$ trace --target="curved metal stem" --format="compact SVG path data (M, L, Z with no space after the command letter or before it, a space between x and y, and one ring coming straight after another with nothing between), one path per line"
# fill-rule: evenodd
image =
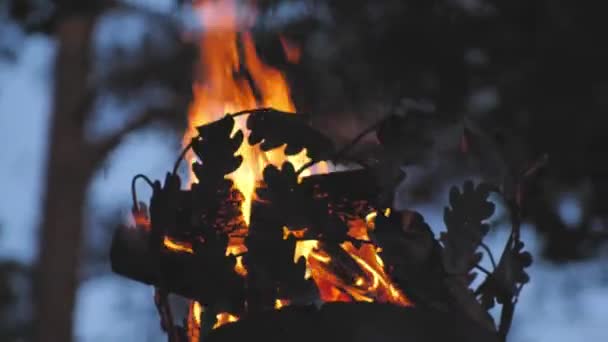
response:
M132 198L133 204L133 209L139 210L138 198L137 200L136 184L137 180L142 179L152 188L153 188L153 183L146 175L142 174L138 174L132 178L131 187Z

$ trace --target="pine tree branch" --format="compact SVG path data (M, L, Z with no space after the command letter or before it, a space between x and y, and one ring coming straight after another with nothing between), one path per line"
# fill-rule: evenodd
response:
M130 134L155 122L159 122L167 118L172 110L166 106L162 108L150 108L110 136L100 142L92 144L93 153L92 154L92 166L97 167L101 162L107 158L108 154L121 144L126 137Z

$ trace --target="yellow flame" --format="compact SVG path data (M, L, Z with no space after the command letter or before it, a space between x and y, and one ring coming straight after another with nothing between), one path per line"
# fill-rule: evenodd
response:
M332 261L331 257L321 248L319 240L301 240L296 242L296 246L294 254L294 263L304 256L306 262L305 280L312 277L320 291L321 298L326 301L348 301L353 300L371 302L375 301L386 302L404 306L412 305L409 300L394 284L384 269L384 262L378 254L381 249L371 244L363 244L360 248L356 248L351 242L345 242L341 244L341 248L348 253L366 275L366 277L357 276L351 284L335 275L331 270L330 265ZM367 233L356 238L365 238Z
M289 87L285 77L280 71L264 64L257 55L251 33L247 31L238 32L248 27L238 27L242 24L237 17L237 0L202 0L194 4L201 15L201 22L203 29L200 42L201 58L199 62L200 70L197 81L193 86L194 98L189 110L189 127L184 136L184 146L198 135L196 127L218 120L228 113L263 107L272 107L281 111L294 112L295 108L291 100ZM243 162L239 168L227 177L234 182L234 186L244 195L241 207L244 223L249 226L255 187L261 179L264 167L269 164L280 166L287 159L297 169L309 161L304 151L297 155L285 158L283 152L284 148L262 153L258 146L253 146L243 143L236 154L243 156ZM230 238L227 254L240 254L247 250L241 238ZM246 117L238 117L233 131L242 130L246 133ZM327 172L326 164L321 164L314 169L303 172L300 176L305 176L315 172ZM192 163L197 160L191 152L186 158ZM194 181L193 173L190 173L190 182ZM244 76L243 70L247 71L250 78ZM239 54L239 41L243 48ZM218 18L221 18L221 25L218 25Z
M189 109L189 127L184 136L184 146L198 135L196 127L220 119L227 113L263 107L272 107L282 111L295 112L286 78L280 71L263 63L257 55L252 36L246 25L252 22L244 23L237 16L237 0L200 0L195 3L203 27L200 45L199 71L193 89L194 98ZM350 255L361 268L365 276L357 276L351 285L333 274L330 266L333 258L321 248L318 240L296 241L294 263L303 256L306 261L306 278L313 278L325 300L357 300L368 301L379 300L402 304L408 301L393 285L384 271L382 259L377 255L378 251L373 245L367 244L359 249L343 244L342 248ZM247 251L244 241L251 218L251 209L256 187L261 181L264 167L270 164L280 166L286 159L297 169L309 161L304 150L296 156L285 158L284 147L263 153L259 147L243 143L236 154L243 156L243 162L239 168L228 176L243 196L241 210L245 224L244 231L230 236L225 255L237 255L234 270L241 275L246 275L247 271L243 264L241 255ZM356 239L370 241L367 232L372 229L375 212L364 218L358 218L348 222L349 232ZM192 254L192 247L166 238L165 245L169 249ZM239 318L229 313L221 313L217 315L218 322L213 328L235 321ZM302 177L315 173L328 173L328 164L321 164L302 173ZM241 130L247 135L245 116L236 118L234 132ZM298 60L297 48L282 42L292 61ZM283 238L292 235L302 239L305 230L291 231L285 226ZM190 163L195 162L195 156L191 153L185 157ZM390 208L382 212L386 216L390 215ZM194 177L190 173L190 182L195 182ZM340 289L347 289L347 295ZM200 313L202 308L198 305Z

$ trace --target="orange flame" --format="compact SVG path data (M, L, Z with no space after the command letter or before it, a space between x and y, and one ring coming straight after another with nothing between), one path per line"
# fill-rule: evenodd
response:
M264 64L257 55L252 37L249 32L238 32L237 4L235 0L222 0L218 1L202 0L195 5L200 9L203 32L200 42L201 57L200 62L201 71L199 81L193 85L194 99L189 111L189 128L184 137L184 145L197 135L196 127L219 119L227 113L262 107L272 107L282 111L294 112L295 108L290 97L290 91L284 76L280 71ZM261 152L258 146L253 146L243 143L237 153L244 158L243 165L229 176L244 197L242 208L244 223L249 224L251 205L256 184L261 178L263 168L269 164L280 165L285 159L280 149L268 152ZM297 169L309 160L301 152L299 155L287 158ZM231 240L230 245L232 250L246 250L241 241ZM245 131L245 118L237 118L235 130L241 129ZM222 19L222 25L215 25L218 14ZM191 162L195 162L195 157L191 154L187 157ZM205 11L211 6L215 6L215 11Z
M200 56L198 78L193 87L194 98L189 110L189 127L184 136L184 146L198 135L196 127L218 120L226 114L254 108L269 107L288 112L295 112L295 107L291 100L289 87L284 75L278 70L263 63L257 55L253 39L242 19L237 17L237 0L201 0L194 3L200 16L203 31L200 41ZM328 266L332 260L328 253L319 248L319 241L312 240L306 241L301 240L296 243L295 262L302 256L307 260L306 278L312 277L320 290L322 299L326 301L382 301L405 305L409 303L404 295L398 291L384 271L382 262L372 244L367 244L358 249L350 243L342 243L342 248L351 255L365 276L359 276L351 283L336 276ZM286 159L281 149L263 153L258 147L243 143L236 154L243 156L243 164L228 177L243 196L241 209L245 226L242 231L231 236L226 251L226 255L236 255L235 272L243 276L247 274L241 254L247 252L243 237L249 224L255 188L261 179L263 168L270 164L279 166L287 159L297 169L309 161L304 152ZM281 41L288 61L297 62L301 55L300 49L281 37ZM366 231L370 228L362 218L351 227L351 235L358 239L369 240ZM192 325L200 325L202 307L197 302L193 302L190 309ZM190 253L192 248L165 238L165 246L170 249ZM228 313L219 313L214 328L226 323L237 321L238 317ZM286 239L289 235L302 239L305 231L288 231L287 226L283 234ZM235 131L240 129L246 134L245 117L238 117L236 121ZM308 170L300 176L328 172L326 164L314 170ZM286 300L277 299L274 305L277 309L287 304ZM185 157L192 163L197 159L192 153ZM190 173L190 182L194 182L194 177Z
M193 86L194 98L189 111L189 127L184 137L184 144L188 144L197 134L196 127L219 119L227 113L262 107L272 107L282 111L295 112L295 107L291 100L289 87L283 74L278 70L264 64L257 55L251 33L238 31L241 21L237 16L237 2L233 0L203 0L196 3L200 13L203 32L200 42L201 57L199 65L201 69L199 79ZM245 224L249 224L252 202L256 185L261 179L263 168L269 164L280 166L286 159L293 164L296 169L309 161L304 150L297 155L285 158L281 149L262 153L258 146L253 146L243 143L236 153L244 158L242 165L228 177L234 182L234 186L243 194L242 211ZM226 253L236 255L248 251L241 238L246 232L237 232L230 238ZM240 129L246 132L246 118L236 118L235 131ZM241 275L246 274L246 270L237 264L234 269ZM197 159L190 153L187 157L191 163ZM314 170L325 172L326 168L322 165ZM301 176L309 175L314 171L306 170ZM190 182L194 181L194 177L190 173Z
M271 107L288 112L294 112L295 108L291 100L289 88L283 73L264 64L257 55L251 34L247 32L238 32L241 23L237 15L237 0L203 0L196 3L197 12L200 13L203 32L200 42L201 59L199 65L201 69L198 81L193 85L194 98L189 111L189 127L184 137L184 144L188 144L197 134L196 127L219 119L226 114L259 107ZM277 150L264 153L257 147L243 143L237 152L244 160L241 166L229 176L235 186L243 195L242 209L244 223L249 224L252 202L256 185L261 178L263 168L270 163L280 165L284 160L283 151ZM247 274L240 255L247 251L242 237L245 232L237 232L238 237L231 235L226 251L226 255L237 255L234 271L243 276ZM218 322L214 328L226 323L235 321L239 318L225 312L217 315ZM309 159L303 153L287 159L297 168L306 163ZM237 118L235 130L245 130L245 118ZM191 154L186 157L191 163L195 161L195 157ZM190 174L191 183L195 178Z
M356 276L353 281L340 278L331 268L332 259L320 246L320 242L316 240L302 240L296 242L296 249L294 257L294 263L304 256L306 262L306 268L305 279L312 277L319 290L321 299L326 302L337 301L349 301L384 302L404 306L412 305L409 299L394 284L384 269L384 263L378 253L382 250L370 243L364 243L358 248L348 241L341 244L341 248L348 253L360 268L365 276ZM379 214L375 212L367 215L365 219L353 219L349 221L349 235L355 239L362 241L369 241L368 231L373 229L373 218ZM384 210L383 215L388 216L391 210Z

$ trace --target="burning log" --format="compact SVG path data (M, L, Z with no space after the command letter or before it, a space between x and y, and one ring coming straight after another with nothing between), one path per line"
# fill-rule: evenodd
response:
M203 253L204 249L199 246L194 247L192 252L176 251L164 247L159 251L150 250L149 245L151 233L144 230L125 227L121 227L115 233L112 243L110 258L112 269L115 273L140 282L157 287L163 287L169 292L188 298L194 299L201 303L207 303L214 300L216 295L222 298L233 298L236 303L242 302L244 298L244 280L234 272L231 267L219 267L211 263L208 257ZM239 307L231 309L235 311L240 311Z
M316 196L325 197L332 203L345 205L349 204L353 206L363 201L368 202L375 197L379 193L381 189L376 182L372 181L372 175L369 170L365 169L314 175L303 178L301 185L304 189L309 189L313 190Z
M243 278L233 270L237 259L233 256L226 256L220 260L222 266L217 265L218 259L209 250L209 244L192 242L185 243L175 242L182 240L193 241L199 228L191 227L189 231L184 224L180 230L167 231L162 244L154 243L154 233L149 226L149 222L139 222L138 227L120 227L114 235L110 255L112 270L118 274L143 283L155 286L163 286L167 291L205 303L215 297L243 299L245 295ZM355 205L348 206L347 203L357 203L377 193L373 183L365 181L371 177L364 169L354 171L305 177L302 182L302 187L327 199L326 211L335 210L349 216L361 216L365 211ZM277 217L276 213L260 202L254 202L251 228L247 237L249 249L257 243L264 246L260 248L266 260L278 260L283 262L282 270L274 273L281 275L288 273L287 269L294 268L293 260L295 241L290 249L287 245L287 253L292 253L281 259L277 246L282 246L283 236L282 225L274 234L268 229L273 219ZM183 215L187 216L189 201L192 197L191 191L180 191L177 205ZM311 290L310 285L305 285L281 289L282 296L295 297ZM227 196L215 198L223 203L219 205L208 200L204 205L219 208L233 207L231 198ZM217 227L225 227L227 223L203 221L199 224L215 226L200 228L204 231L213 230ZM351 264L348 269L359 269L342 249L340 259ZM300 267L300 271L296 270L297 278L303 280L304 270ZM162 191L156 191L152 201L158 201ZM347 184L363 184L355 190ZM268 300L272 309L274 303L274 296ZM222 217L226 222L235 220ZM225 255L223 246L219 254ZM166 182L171 183L169 176ZM265 227L258 230L254 227Z

